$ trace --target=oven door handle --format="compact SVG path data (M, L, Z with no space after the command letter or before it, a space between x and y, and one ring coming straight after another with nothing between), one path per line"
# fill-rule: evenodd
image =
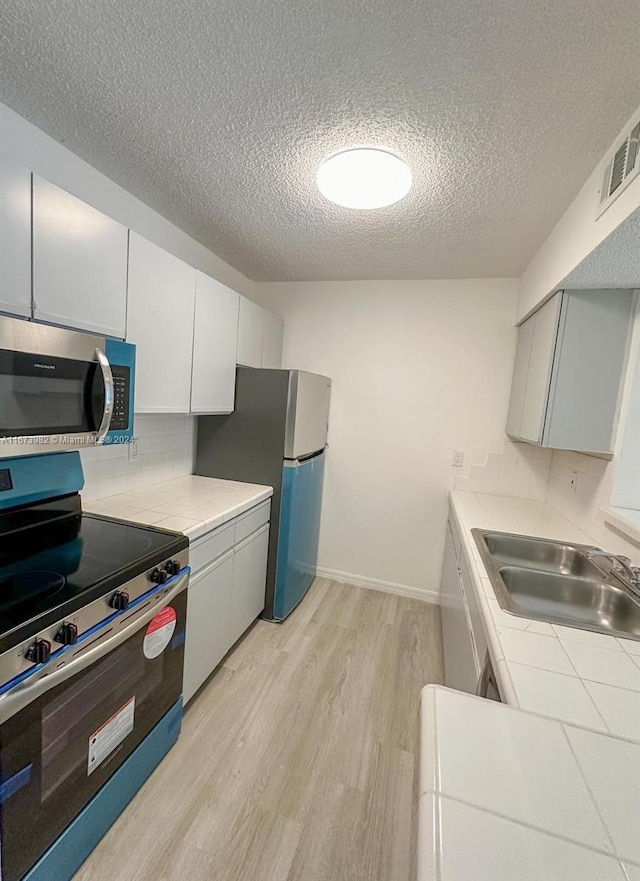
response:
M46 672L46 667L38 678L25 680L0 696L0 725L40 696L93 664L121 645L148 623L179 594L187 587L189 578L189 569L176 577L175 581L170 587L167 593L161 596L161 602L153 603L150 608L117 631L110 637L88 649L78 657L51 672ZM117 624L117 620L110 622L110 629Z
M113 412L114 402L114 384L112 370L108 359L102 349L98 348L95 351L95 356L102 375L104 386L104 397L105 401L102 419L96 435L96 442L101 443L105 438L109 428Z

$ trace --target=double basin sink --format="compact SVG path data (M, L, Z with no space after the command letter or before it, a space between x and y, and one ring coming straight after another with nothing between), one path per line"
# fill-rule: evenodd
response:
M613 566L599 558L597 563L587 556L588 546L569 544L524 536L474 529L472 533L486 568L499 604L509 613L542 621L640 640L640 600L616 575Z

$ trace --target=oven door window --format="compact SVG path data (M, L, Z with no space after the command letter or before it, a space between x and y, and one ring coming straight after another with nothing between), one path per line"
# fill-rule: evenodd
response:
M0 815L2 822L2 881L18 881L35 863L179 698L182 690L184 629L186 617L186 595L186 590L170 603L176 614L176 626L169 644L155 657L147 657L144 650L145 627L99 661L43 695L0 726Z
M104 407L104 387L101 374L95 363L5 350L0 350L0 437L31 436L93 432L100 423Z

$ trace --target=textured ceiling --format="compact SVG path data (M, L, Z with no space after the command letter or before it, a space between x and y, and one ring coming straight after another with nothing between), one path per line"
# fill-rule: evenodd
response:
M576 266L556 287L577 289L586 288L640 288L640 207L638 207Z
M0 99L167 217L241 271L255 280L461 277L518 275L639 102L640 0L261 0L4 0L0 8ZM364 213L333 207L315 190L315 169L328 152L355 145L384 145L402 154L412 166L415 187L406 199L392 207Z

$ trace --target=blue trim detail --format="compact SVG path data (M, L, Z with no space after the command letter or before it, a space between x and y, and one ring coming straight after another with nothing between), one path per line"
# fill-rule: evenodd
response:
M29 782L33 766L33 762L6 780L0 783L0 805Z
M13 489L0 492L0 510L24 504L45 500L50 498L79 492L84 487L84 478L79 451L67 452L1 459L1 469L9 469Z
M187 565L177 575L167 580L164 584L155 586L131 602L125 610L115 612L108 616L80 635L76 643L70 646L63 646L51 653L49 660L45 663L32 667L10 680L0 687L0 695L10 690L33 675L60 658L64 654L77 651L78 645L90 638L97 632L119 617L129 614L131 610L155 594L167 588L177 578L186 573L191 573L191 568Z
M134 406L135 374L136 350L136 345L109 338L105 342L105 353L111 365L115 366L130 367L129 402L129 427L125 430L111 430L107 432L104 443L109 445L128 442L133 438Z
M177 740L181 730L182 710L182 697L177 701L140 744L28 873L24 876L23 881L69 881Z
M325 452L304 461L285 461L283 468L282 489L273 616L274 620L283 620L303 598L313 581L316 572L325 459Z

